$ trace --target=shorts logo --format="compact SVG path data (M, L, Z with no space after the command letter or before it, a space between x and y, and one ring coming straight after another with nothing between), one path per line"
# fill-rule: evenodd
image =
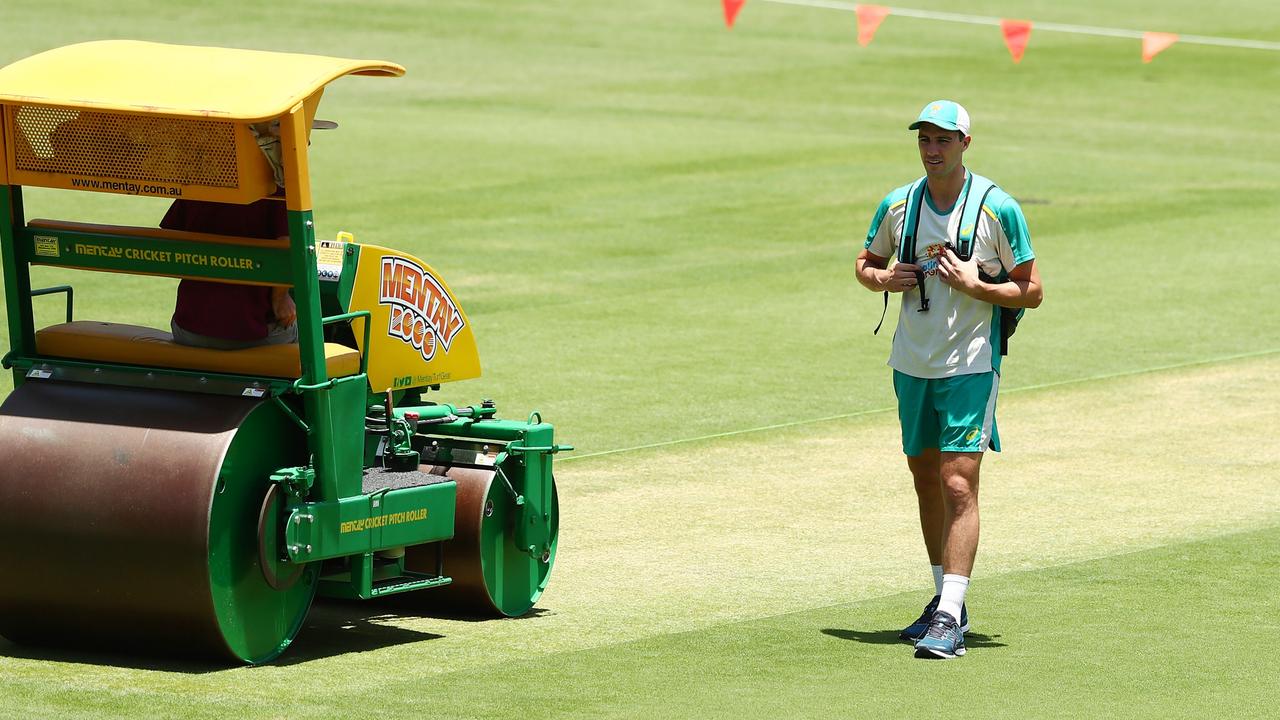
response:
M971 443L977 440L981 435L981 429L976 427L971 428L965 436L965 443Z
M461 312L449 295L429 273L412 261L398 257L383 257L381 264L380 304L390 306L388 336L399 339L417 349L425 361L431 361L440 345L447 355L452 341L466 324Z

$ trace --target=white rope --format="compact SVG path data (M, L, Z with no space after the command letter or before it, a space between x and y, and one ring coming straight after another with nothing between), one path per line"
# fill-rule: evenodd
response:
M1001 18L986 16L980 16L892 7L888 7L890 15L979 25L1000 26ZM1136 39L1142 39L1146 33L1141 31L1044 22L1033 22L1033 29L1053 32ZM1184 43L1261 50L1280 51L1280 43L1232 38L1178 34L1178 43ZM832 0L763 0L771 3L831 9L856 13L857 4Z

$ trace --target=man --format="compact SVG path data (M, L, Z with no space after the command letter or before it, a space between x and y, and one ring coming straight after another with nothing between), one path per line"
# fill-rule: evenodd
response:
M171 328L175 343L219 349L238 349L261 345L297 342L296 308L287 288L234 284L184 278L179 285ZM161 228L240 237L267 239L288 238L289 234L285 204L281 199L265 198L246 205L186 200L175 200L160 223Z
M288 288L257 286L184 279L179 284L171 328L175 343L217 349L239 349L261 345L297 342L296 308ZM282 198L270 197L245 205L216 202L178 200L173 203L159 225L166 229L261 239L288 239L289 233L286 207ZM279 145L279 121L252 125L260 148L271 166L278 188L284 184ZM313 127L336 127L335 123L316 121Z
M915 483L922 532L935 583L935 594L917 621L902 631L902 638L914 641L917 658L951 658L965 654L964 633L969 627L965 599L979 539L978 491L980 466L985 449L1000 450L994 415L1001 359L1002 308L1035 308L1042 302L1042 289L1025 220L1017 202L965 168L963 157L971 142L969 113L954 101L928 103L909 129L915 130L925 177L890 193L879 205L856 263L858 281L870 290L904 294L889 362L899 406L903 450ZM971 238L971 254L963 258L953 250L963 248L962 236ZM903 246L914 246L914 252L889 265ZM975 216L973 226L960 228L962 218Z

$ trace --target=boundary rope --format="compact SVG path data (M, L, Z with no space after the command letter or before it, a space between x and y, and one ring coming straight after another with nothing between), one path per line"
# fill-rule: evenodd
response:
M893 7L887 7L890 15L968 24L997 26L1001 25L1002 18ZM1143 40L1145 33L1141 31L1035 21L1034 30ZM1257 50L1280 51L1280 42L1272 42L1208 36L1178 34L1178 43L1185 43ZM858 5L837 0L763 0L770 3L830 9L856 13Z

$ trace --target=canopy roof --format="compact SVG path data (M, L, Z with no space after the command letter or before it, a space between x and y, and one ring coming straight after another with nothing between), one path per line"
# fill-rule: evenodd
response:
M213 47L184 46L140 41L114 40L88 42L57 48L20 60L0 69L0 103L17 103L183 117L208 117L254 122L281 116L333 80L348 74L396 77L404 74L404 67L391 62Z

